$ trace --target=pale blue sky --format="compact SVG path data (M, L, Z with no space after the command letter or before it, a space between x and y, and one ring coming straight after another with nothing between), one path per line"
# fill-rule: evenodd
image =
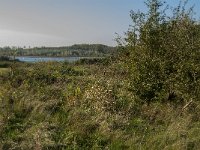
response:
M138 10L145 11L146 9L142 0L0 0L0 47L8 45L11 46L61 46L71 45L77 43L100 43L110 45L116 45L114 38L116 37L115 32L121 34L128 29L129 25L131 22L129 15L130 10ZM190 6L195 5L196 16L200 17L200 0L190 0L189 4ZM166 0L169 5L174 6L178 4L179 0Z

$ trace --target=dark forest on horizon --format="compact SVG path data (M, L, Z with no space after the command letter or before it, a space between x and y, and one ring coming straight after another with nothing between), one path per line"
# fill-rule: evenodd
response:
M14 56L12 55L19 56L37 56L56 57L104 57L109 56L116 52L116 47L107 46L102 44L75 44L71 46L53 47L44 47L46 46L40 47L29 48L23 47L24 48L18 47L8 47L10 46L0 48L0 56Z

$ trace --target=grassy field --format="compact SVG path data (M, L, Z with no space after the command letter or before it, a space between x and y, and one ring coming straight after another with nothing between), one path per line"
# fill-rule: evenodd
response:
M3 75L8 73L9 71L9 69L7 68L0 68L0 75Z
M0 149L52 149L58 150L69 149L111 149L115 150L128 149L198 149L200 146L200 129L199 127L200 121L199 117L200 113L199 102L193 102L189 104L174 105L173 103L162 103L152 102L150 105L144 104L137 100L130 89L129 80L127 73L121 63L103 64L74 64L50 62L46 63L24 64L16 63L12 70L12 74L8 72L8 69L1 69L3 73L0 77Z

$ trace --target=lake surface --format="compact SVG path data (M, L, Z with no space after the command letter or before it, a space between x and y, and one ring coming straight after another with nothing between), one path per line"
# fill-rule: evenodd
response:
M82 58L87 58L85 57L41 57L25 56L16 56L15 58L19 60L19 61L28 62L41 62L56 61L60 62L63 61L74 62L80 60Z

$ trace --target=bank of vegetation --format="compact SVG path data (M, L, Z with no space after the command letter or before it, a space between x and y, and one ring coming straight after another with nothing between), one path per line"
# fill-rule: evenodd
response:
M47 62L33 63L9 62L8 66L0 69L0 149L6 150L11 149L63 150L64 149L109 149L113 150L130 149L153 149L199 150L200 144L200 44L200 32L199 24L192 16L192 9L186 9L185 3L181 3L178 7L172 9L172 13L166 14L164 4L157 0L149 0L145 2L149 9L148 13L136 12L131 11L131 16L133 23L129 30L125 33L125 38L117 38L118 44L118 52L115 56L98 60L81 60L75 63L61 62Z
M0 48L0 55L5 56L36 56L55 57L103 57L112 56L110 55L116 52L116 48L114 47L104 45L100 44L74 44L76 45L61 47L38 47L30 48L22 47L24 48L18 47L4 47Z

